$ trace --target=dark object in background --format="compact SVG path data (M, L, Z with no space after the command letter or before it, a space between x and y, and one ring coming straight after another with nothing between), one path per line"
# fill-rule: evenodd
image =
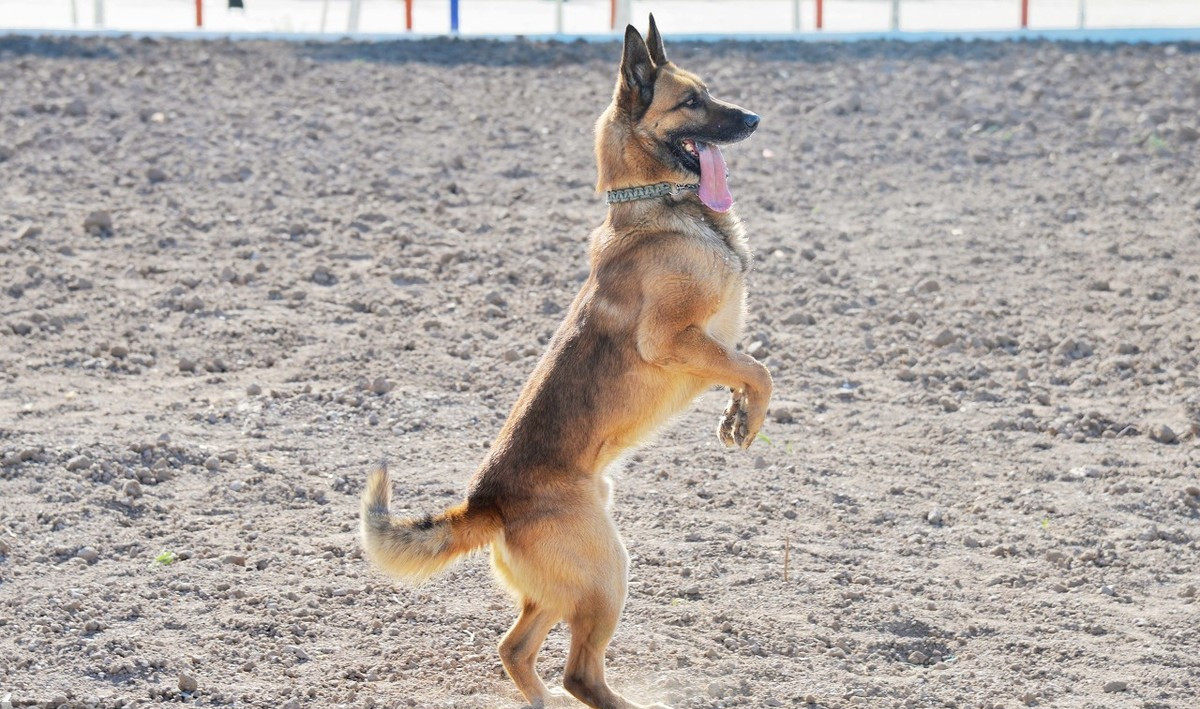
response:
M243 0L228 0L228 5L229 9L239 8L244 10L245 9Z

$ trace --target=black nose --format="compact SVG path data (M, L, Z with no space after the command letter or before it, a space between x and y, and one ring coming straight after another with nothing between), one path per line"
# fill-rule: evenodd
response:
M744 123L747 128L752 130L756 128L760 119L758 115L751 113L747 113L743 118Z

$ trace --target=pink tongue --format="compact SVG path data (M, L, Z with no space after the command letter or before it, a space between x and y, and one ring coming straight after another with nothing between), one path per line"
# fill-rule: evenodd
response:
M712 210L723 213L729 210L734 202L726 181L726 165L719 147L696 141L695 145L698 151L701 168L701 176L698 194L701 201Z

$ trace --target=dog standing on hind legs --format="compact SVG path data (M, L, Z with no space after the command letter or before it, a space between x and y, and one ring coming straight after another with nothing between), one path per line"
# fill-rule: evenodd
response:
M590 237L591 272L472 481L465 501L435 516L407 520L390 515L390 479L382 464L370 473L362 499L361 528L366 555L387 573L410 580L424 580L463 554L490 544L495 574L520 602L521 614L498 647L506 671L532 707L543 707L553 696L534 669L537 655L551 627L564 620L572 638L563 681L566 691L585 704L599 709L637 708L607 686L603 656L618 622L626 596L628 557L609 513L610 490L605 468L703 391L717 384L731 390L731 398L717 429L725 445L749 447L763 423L773 384L765 366L735 349L745 315L744 280L751 258L742 225L733 212L720 145L746 139L758 125L757 115L711 97L703 81L668 60L652 15L646 40L629 25L613 101L595 125L599 184L610 205L606 220Z

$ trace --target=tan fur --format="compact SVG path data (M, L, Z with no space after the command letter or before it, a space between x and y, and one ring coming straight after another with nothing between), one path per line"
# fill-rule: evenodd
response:
M751 259L742 224L732 212L716 213L704 206L693 194L612 205L604 224L591 235L591 272L471 483L466 502L427 520L398 520L389 514L388 474L381 469L371 473L363 497L362 530L366 552L382 569L401 578L422 579L444 567L456 556L490 543L495 574L517 599L523 611L498 648L507 672L533 707L542 707L552 696L533 667L546 633L562 619L570 625L572 640L564 678L565 689L588 706L607 709L638 707L610 690L604 676L604 652L619 620L626 593L628 558L609 512L610 485L604 471L621 453L636 445L705 389L718 385L731 390L731 399L718 427L719 438L728 445L749 446L761 428L771 391L771 377L760 363L735 349L745 315L744 277ZM652 17L648 46L631 26L626 36L626 53L613 103L596 124L599 189L604 190L664 181L693 182L697 176L670 159L668 135L711 128L717 118L742 109L711 100L699 79L667 61ZM671 110L681 99L702 90L712 110ZM639 106L637 88L652 80L653 101Z

